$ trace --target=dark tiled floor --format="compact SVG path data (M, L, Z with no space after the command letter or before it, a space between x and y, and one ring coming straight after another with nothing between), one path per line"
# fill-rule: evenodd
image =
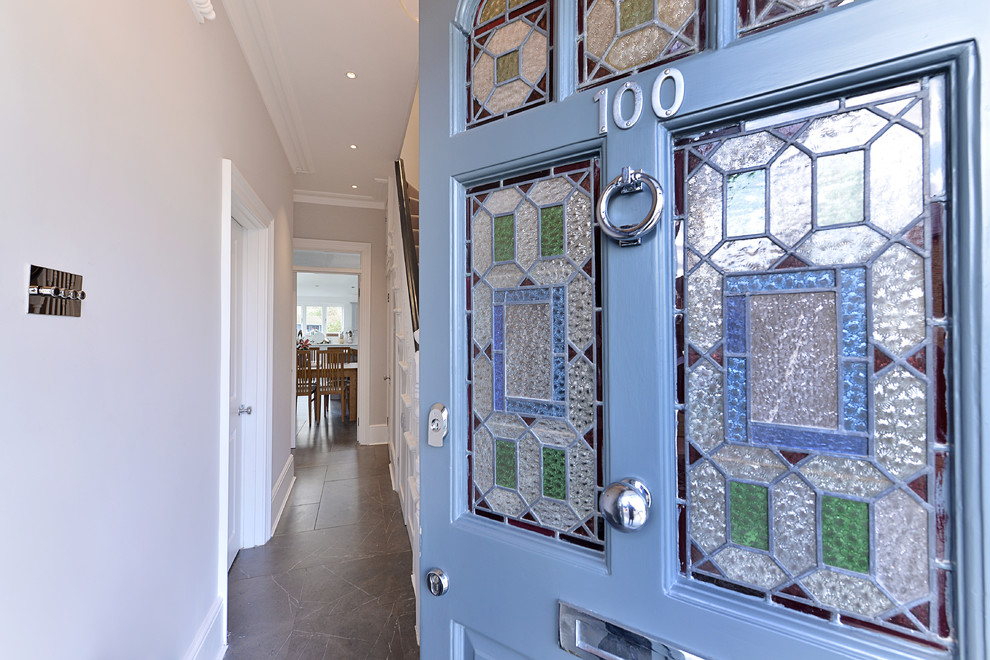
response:
M355 443L356 424L340 422L339 403L334 400L329 421L309 427L305 406L297 417L295 460L296 482L274 537L264 546L240 551L229 573L229 647L225 660L283 659L288 660L412 659L420 657L415 635L415 602L410 578L412 557L398 499L388 480L388 446L360 446Z

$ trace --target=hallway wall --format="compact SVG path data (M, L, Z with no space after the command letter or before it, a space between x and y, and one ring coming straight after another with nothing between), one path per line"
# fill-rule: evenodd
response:
M187 2L80 2L72 0L0 3L0 133L0 283L0 516L7 534L0 548L0 637L6 658L183 658L215 606L218 589L219 288L221 159L230 157L276 218L274 468L277 475L289 454L292 403L293 316L291 170L220 3L214 0L217 20L198 25ZM26 287L31 263L82 274L88 296L80 319L26 315ZM204 653L216 657L221 639Z
M385 210L335 206L296 202L294 206L294 238L345 241L370 243L372 247L370 293L371 297L370 396L370 425L385 425L387 408L386 402L387 392L384 376L388 374L387 355L387 312L385 270ZM362 283L362 296L367 291L366 284Z

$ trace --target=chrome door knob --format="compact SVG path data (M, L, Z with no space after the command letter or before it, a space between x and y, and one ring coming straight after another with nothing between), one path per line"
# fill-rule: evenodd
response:
M601 510L607 522L619 532L632 532L643 526L648 519L651 502L651 493L644 483L632 478L627 478L611 484L603 491L600 500Z

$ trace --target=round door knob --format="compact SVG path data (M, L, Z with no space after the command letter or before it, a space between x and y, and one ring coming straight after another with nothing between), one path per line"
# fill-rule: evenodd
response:
M632 532L643 526L648 519L651 502L651 495L644 483L632 478L627 478L620 481L611 483L603 492L600 499L601 510L607 522L619 532Z

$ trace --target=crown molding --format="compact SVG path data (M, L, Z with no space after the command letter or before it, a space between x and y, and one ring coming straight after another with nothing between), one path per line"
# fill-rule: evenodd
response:
M335 206L384 210L386 202L377 200L369 196L343 194L295 189L293 195L293 202Z
M198 22L202 24L207 20L213 20L217 17L211 0L187 0Z
M313 160L303 126L300 109L288 75L289 70L277 36L268 0L222 0L231 24L294 173L299 174L314 174ZM202 2L205 0L190 0L190 2Z

